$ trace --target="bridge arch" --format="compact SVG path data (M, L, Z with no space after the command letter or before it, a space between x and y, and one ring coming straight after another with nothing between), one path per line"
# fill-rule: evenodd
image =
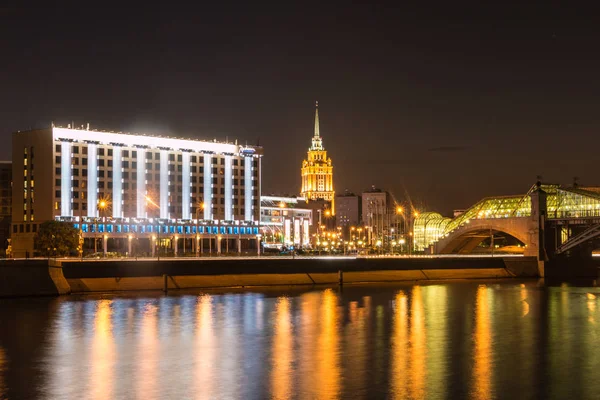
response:
M512 236L526 245L526 254L535 251L536 245L531 218L525 217L520 218L477 219L471 220L438 240L434 245L434 253L439 254L465 254L469 253L484 240L488 237L490 232L501 232Z

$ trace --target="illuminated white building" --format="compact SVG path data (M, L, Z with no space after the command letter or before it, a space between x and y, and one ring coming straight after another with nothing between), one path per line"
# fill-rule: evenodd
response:
M98 251L141 252L154 254L156 247L174 252L200 253L207 248L221 252L221 247L240 250L256 244L260 214L260 196L262 148L214 141L207 141L56 127L46 129L18 132L13 135L13 168L14 182L12 223L13 251L16 257L28 250L33 255L33 239L40 223L54 219L73 222L87 240L83 248L94 249L96 239L103 241ZM241 243L246 239L253 239L254 243Z
M302 247L306 247L310 246L311 231L313 228L313 210L309 207L305 198L297 197L261 196L261 229L264 239L265 246L274 245Z

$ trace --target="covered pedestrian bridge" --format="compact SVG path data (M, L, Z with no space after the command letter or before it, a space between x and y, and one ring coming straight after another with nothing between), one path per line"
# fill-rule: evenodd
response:
M520 247L525 255L535 255L538 251L537 243L539 224L537 216L532 214L532 206L531 195L539 188L534 184L526 194L510 196L484 198L454 218L445 218L436 213L423 213L415 219L413 231L415 250L439 254L467 254L481 249L483 242L490 251L503 246L507 242L499 242L498 238L509 239L509 243L514 243L516 247ZM600 218L600 187L583 187L579 186L565 187L554 184L543 184L539 187L546 195L546 203L544 213L548 222L560 227L555 230L554 249L567 242L573 235L573 230L568 226L579 221L590 222Z

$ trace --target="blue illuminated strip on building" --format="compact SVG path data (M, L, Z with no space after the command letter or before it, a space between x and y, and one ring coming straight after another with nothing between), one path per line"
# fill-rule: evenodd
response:
M71 204L72 198L71 187L72 189L71 174L71 144L68 142L62 142L61 145L61 216L72 216Z
M98 174L97 167L97 144L88 143L88 159L87 202L87 217L97 217L98 212L97 205L97 178Z
M142 234L151 233L157 233L160 225L161 229L160 233L195 234L201 234L216 235L220 234L235 235L255 235L259 232L258 227L250 226L225 226L169 225L137 224L108 224L100 223L96 224L88 223L82 223L82 233L138 233ZM79 224L74 224L75 229L79 229Z

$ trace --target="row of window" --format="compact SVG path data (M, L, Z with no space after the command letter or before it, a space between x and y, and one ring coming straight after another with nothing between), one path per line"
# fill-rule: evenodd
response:
M35 184L34 177L34 166L33 162L34 156L34 146L30 147L24 147L24 169L23 174L24 178L23 209L23 221L34 221L34 212L33 208L34 198L34 188ZM28 209L28 202L30 206Z
M37 224L13 224L12 228L12 232L15 233L31 233L29 232L36 233L37 231Z
M146 160L150 160L154 158L154 160L160 160L160 152L152 151L147 151L145 156ZM193 163L204 163L204 157L202 156L190 155L190 161ZM224 157L213 157L211 159L213 165L218 165L220 160L220 164L224 165L225 161ZM243 167L245 159L233 158L233 166L242 165ZM70 148L72 154L80 154L80 146L76 145L72 145ZM120 150L122 158L129 158L130 152L129 150ZM105 147L98 147L97 152L98 156L105 156ZM62 153L62 148L61 144L55 144L55 153ZM81 146L81 154L86 155L88 154L88 146ZM175 160L175 154L171 152L168 155L168 160L174 162ZM113 157L113 148L108 148L106 153L108 157ZM131 150L131 158L137 158L137 150ZM182 163L182 155L180 152L177 156L177 161ZM255 159L252 164L257 168L258 163Z

